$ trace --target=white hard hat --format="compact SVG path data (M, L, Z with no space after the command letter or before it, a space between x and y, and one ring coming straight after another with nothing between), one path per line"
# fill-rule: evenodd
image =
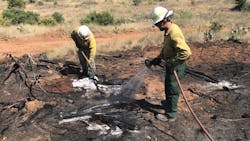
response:
M159 22L172 15L173 15L173 11L172 10L168 10L165 8L160 6L155 8L154 9L151 14L151 16L153 24L157 24Z
M78 35L81 37L85 36L83 37L85 37L89 36L91 32L89 28L87 26L83 25L79 27L78 31Z

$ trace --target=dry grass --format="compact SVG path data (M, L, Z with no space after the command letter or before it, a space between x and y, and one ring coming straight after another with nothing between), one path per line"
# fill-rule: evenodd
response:
M147 34L149 35L144 35L138 39L120 39L115 41L109 42L102 42L98 43L98 47L97 49L99 53L106 53L112 51L120 51L130 49L134 47L138 47L142 49L145 47L150 46L155 46L161 44L161 43L163 40L163 34L159 32L155 33L156 32L151 32Z
M151 12L154 7L160 5L175 11L174 22L177 23L181 27L188 41L197 41L202 42L204 39L204 32L209 29L210 23L213 21L217 21L225 27L220 32L215 35L216 39L227 39L230 35L231 29L241 26L246 27L250 25L250 16L249 12L239 12L229 10L235 6L235 0L219 0L221 1L213 0L208 1L196 0L192 1L188 0L176 1L169 1L162 2L151 0L144 1L138 6L133 6L132 1L122 0L86 0L82 1L76 0L57 0L57 4L55 6L54 2L44 2L43 0L44 5L40 6L36 4L28 4L25 10L33 11L38 13L45 18L51 16L54 12L58 12L62 14L66 20L63 25L52 27L45 27L34 25L22 25L23 31L20 31L20 26L0 27L0 38L5 37L10 37L33 36L36 34L42 34L56 28L62 28L68 33L80 25L79 20L84 17L89 13L94 11L99 12L106 10L113 14L115 19L126 18L126 19L131 18L137 22L113 26L114 25L105 26L101 26L93 24L88 25L94 33L115 33L120 34L120 33L132 30L137 31L143 31L151 28L152 25L149 18ZM136 46L144 47L150 45L160 44L162 40L162 35L159 31L152 34L142 37L138 40L126 39L113 42L102 42L98 43L98 48L101 52L127 49ZM0 11L7 6L6 1L2 1L0 5ZM245 41L249 41L249 34L240 37Z
M14 26L1 27L0 25L0 38L18 38L22 37L33 36L38 34L42 34L48 32L52 30L55 30L55 27L50 27L34 25L20 25L16 26L12 25ZM59 27L60 26L56 27L59 28Z
M76 52L76 48L74 47L69 46L65 46L59 49L52 49L48 51L45 52L47 53L45 53L48 58L50 59L55 58L59 58L64 60L68 60L75 61L77 60L76 56L77 56Z

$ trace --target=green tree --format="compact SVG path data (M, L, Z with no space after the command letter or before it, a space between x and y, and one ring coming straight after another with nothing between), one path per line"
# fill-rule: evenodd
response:
M8 0L8 9L16 8L23 9L25 8L25 2L22 0Z

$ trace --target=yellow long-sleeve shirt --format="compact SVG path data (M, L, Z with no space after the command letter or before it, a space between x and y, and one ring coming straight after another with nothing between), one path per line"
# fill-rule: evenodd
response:
M158 57L166 60L168 59L174 66L179 64L183 62L187 59L188 59L191 54L192 54L190 49L188 45L186 44L184 36L181 30L176 24L172 24L170 28L165 32L164 42L162 50L159 56Z
M77 47L78 48L84 50L89 50L90 54L89 56L89 60L90 62L93 61L94 57L95 59L96 51L96 43L93 33L91 33L88 40L86 41L82 40L78 35L76 30L74 30L73 32L72 30L71 37L74 41Z

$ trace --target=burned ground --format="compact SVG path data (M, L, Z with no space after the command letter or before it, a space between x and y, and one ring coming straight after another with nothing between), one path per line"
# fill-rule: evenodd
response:
M55 141L64 140L72 141L79 140L131 140L135 141L148 140L156 141L171 140L187 141L194 140L198 141L209 140L195 121L186 106L182 97L179 100L179 111L177 120L175 122L167 123L155 119L155 115L162 112L161 102L164 98L164 70L158 67L154 67L146 74L142 84L135 97L136 100L128 103L124 102L110 104L106 101L108 95L95 91L88 95L86 89L73 88L72 83L73 79L78 79L79 67L78 62L66 62L62 60L49 60L41 54L36 56L24 56L20 58L16 58L9 56L1 62L0 67L1 88L0 101L0 131L2 140L18 140L22 141L31 140L51 140ZM250 139L250 124L249 120L250 116L249 106L250 102L249 95L250 77L249 73L250 69L249 44L224 41L209 43L190 43L193 54L188 61L188 70L182 82L185 93L194 111L215 140L236 141L245 141ZM160 52L160 47L147 47L143 49L135 48L130 50L101 55L96 56L97 68L97 73L102 83L109 86L116 85L122 85L145 67L144 62L145 58L153 58ZM110 128L103 133L98 130L88 130L92 124L106 125ZM230 82L236 86L241 86L236 88L214 85L224 80ZM72 122L63 122L64 120L79 117L88 118L88 120L83 119ZM117 131L118 127L123 133L116 136L113 131Z

